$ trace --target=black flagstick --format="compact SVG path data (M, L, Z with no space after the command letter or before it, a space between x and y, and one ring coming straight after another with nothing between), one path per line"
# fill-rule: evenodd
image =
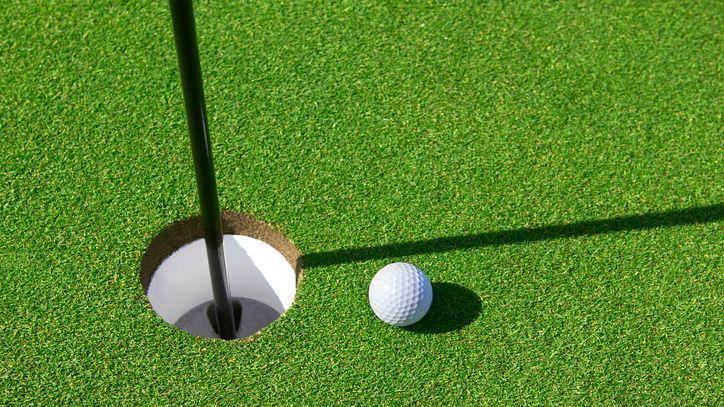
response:
M192 5L191 0L169 0L173 23L174 33L192 150L204 229L206 246L215 307L215 328L222 339L234 339L238 320L235 316L228 286L224 255L221 221L209 134L208 129L201 71ZM237 304L237 309L240 317L241 311Z

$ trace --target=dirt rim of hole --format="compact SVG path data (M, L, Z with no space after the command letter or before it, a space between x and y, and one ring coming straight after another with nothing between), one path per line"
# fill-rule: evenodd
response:
M152 306L148 296L148 290L155 273L167 258L184 246L204 237L202 220L199 215L171 223L153 238L143 256L139 273L141 286L149 309L153 311L158 318L163 319ZM295 287L297 294L303 274L302 269L302 254L292 242L271 226L247 214L230 211L221 211L222 231L224 235L238 235L245 236L262 241L270 246L281 254L291 267L295 274ZM228 342L246 342L254 340L262 334L266 327L250 336L233 340ZM274 323L286 313L287 309L276 319L270 325ZM294 301L289 307L293 306L298 300L295 293ZM164 321L176 329L180 329L173 324Z

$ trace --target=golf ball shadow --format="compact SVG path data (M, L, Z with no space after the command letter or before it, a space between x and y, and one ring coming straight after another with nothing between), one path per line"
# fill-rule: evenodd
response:
M425 334L437 334L459 330L471 323L481 314L482 306L480 299L474 292L458 284L441 282L432 283L433 293L433 299L432 304L426 316L417 323L401 328L411 332Z

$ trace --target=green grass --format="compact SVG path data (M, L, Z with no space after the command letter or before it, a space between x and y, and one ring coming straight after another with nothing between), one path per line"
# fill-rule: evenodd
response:
M198 207L167 3L118 1L72 2L5 1L0 14L0 139L2 143L0 205L0 404L232 404L236 405L413 404L721 405L724 373L722 219L724 164L722 157L722 2L699 2L461 2L196 2L197 21L222 207L251 214L278 227L306 254L454 237L535 228L705 207L707 222L490 244L487 240L457 250L416 252L347 262L340 254L330 264L307 268L293 309L250 344L195 339L164 324L149 307L138 280L139 261L151 239L169 223L195 214ZM466 325L440 333L395 329L375 320L366 302L366 288L375 271L388 262L404 260L418 264L441 287L461 287L481 305Z

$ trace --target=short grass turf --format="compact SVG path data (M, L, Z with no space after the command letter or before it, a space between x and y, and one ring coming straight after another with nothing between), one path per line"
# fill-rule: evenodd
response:
M722 2L296 2L196 1L197 20L222 207L251 214L278 227L305 253L308 264L293 308L251 343L201 340L170 327L153 314L142 292L138 276L141 258L151 239L171 222L194 215L198 209L168 9L166 2L99 1L89 2L3 1L0 17L0 136L2 143L0 272L0 404L324 405L329 404L523 404L721 405L723 388L722 213ZM387 326L374 318L366 302L367 285L377 269L391 261L413 261L429 274L438 295L429 319L410 331Z

